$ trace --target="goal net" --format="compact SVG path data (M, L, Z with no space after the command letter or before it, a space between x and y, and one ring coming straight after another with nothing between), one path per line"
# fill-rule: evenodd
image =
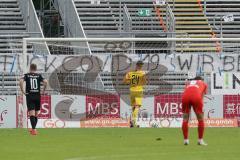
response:
M197 75L202 75L211 88L212 83L211 78L213 73L237 72L239 68L239 39L199 38L107 38L26 38L23 43L23 72L27 72L30 64L35 63L38 67L38 72L42 73L49 82L48 91L48 95L57 95L72 96L95 96L99 97L103 96L106 101L117 101L116 95L120 95L123 102L130 105L128 98L129 90L129 86L123 83L124 75L128 72L135 69L136 62L140 60L144 63L143 68L147 76L147 83L144 89L145 99L160 95L167 95L166 99L175 99L179 100L187 79L191 78ZM97 110L84 115L83 118L94 116ZM75 114L69 112L68 119ZM85 98L85 101L90 101L94 98ZM47 97L43 101L50 101Z

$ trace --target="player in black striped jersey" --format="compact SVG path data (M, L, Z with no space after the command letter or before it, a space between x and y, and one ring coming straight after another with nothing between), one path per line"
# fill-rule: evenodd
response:
M43 88L42 93L43 95L47 86L47 80L43 78L41 74L36 73L37 69L37 68L36 64L31 64L30 67L30 72L25 74L24 75L20 80L20 87L21 91L25 96L26 94L26 99L28 111L29 117L30 115L30 120L32 128L29 132L33 135L37 135L36 127L38 119L38 115L40 112L41 93L41 85L43 85ZM24 90L24 81L26 85Z

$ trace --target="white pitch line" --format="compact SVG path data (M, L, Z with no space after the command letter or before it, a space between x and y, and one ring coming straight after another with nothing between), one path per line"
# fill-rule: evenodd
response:
M146 156L161 155L167 155L171 153L183 153L181 152L166 152L162 153L151 153L141 154L143 153L139 154L125 154L117 155L101 156L94 156L82 157L78 157L67 159L64 160L91 160L106 159L122 158L135 157L142 156L142 155ZM194 153L197 153L209 153L209 151L197 151L197 152ZM190 152L193 154L194 152Z
M122 154L120 155L116 155L102 156L93 156L83 157L79 157L67 159L64 160L91 160L102 159L117 158L136 157L140 155L138 154ZM159 155L159 152L158 154L154 153L156 154L143 154L146 155Z

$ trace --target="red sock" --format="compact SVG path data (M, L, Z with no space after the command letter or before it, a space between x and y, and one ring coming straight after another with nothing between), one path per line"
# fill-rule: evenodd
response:
M188 121L183 121L182 126L182 130L184 138L184 139L188 139Z
M203 138L204 130L204 121L203 120L199 120L198 125L198 135L199 139L202 139Z

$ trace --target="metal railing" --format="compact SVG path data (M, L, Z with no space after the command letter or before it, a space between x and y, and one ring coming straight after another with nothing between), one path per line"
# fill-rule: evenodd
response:
M129 12L126 4L124 4L123 11L123 30L126 32L132 31L132 19Z
M154 26L154 22L157 21L157 17L155 15L153 7L154 7L152 2L153 2L152 0L146 1L145 0L143 4L140 0L138 4L136 4L136 1L131 1L133 2L132 4L130 0L113 0L109 1L110 8L115 15L119 15L115 17L119 20L115 21L118 23L119 29L120 32L124 31L125 24L124 19L124 14L125 6L127 6L129 14L132 20L132 28L139 28L140 30L144 28L140 28L138 27L145 23L148 28L143 30L157 30L156 28L158 27ZM144 9L148 10L149 14L150 15L142 16L138 15L139 10L137 9ZM139 8L133 7L131 6L134 5L139 5ZM159 31L160 29L162 27L159 27ZM156 19L153 18L155 17ZM146 2L148 3L145 3Z
M59 11L63 20L64 26L64 31L66 36L71 37L86 38L86 35L83 27L79 16L73 0L68 0L68 2L67 4L65 0L58 0L57 2ZM76 45L87 46L85 47L89 49L82 50L78 50L73 52L78 53L91 54L91 52L90 47L88 42L83 42L80 44L73 44L71 45Z
M20 6L23 17L25 23L27 28L27 32L32 33L39 33L37 34L31 34L31 37L40 37L38 38L44 37L39 20L38 19L32 0L21 0L17 2L19 2L19 6ZM39 45L37 44L33 45L33 49L36 50L42 49L41 50L44 52L40 54L50 54L50 52L48 48L46 43Z
M172 7L170 6L168 2L167 1L165 6L166 8L166 15L165 22L166 20L167 31L171 33L175 33L175 17L173 12L175 0L174 0L170 3L172 3ZM171 42L167 44L170 46L168 46L170 49L172 53L176 48L176 42ZM168 38L175 38L176 34L168 34Z
M124 32L131 32L132 30L132 19L126 4L124 4L123 11L123 28ZM131 44L132 50L131 50L134 54L134 46L135 46L133 42ZM131 35L131 37L135 37L135 35Z
M173 12L170 6L168 5L170 4L166 4L166 20L168 32L175 32L175 17ZM170 37L173 38L175 37Z
M203 11L206 16L207 10L207 1L205 0L203 0Z

